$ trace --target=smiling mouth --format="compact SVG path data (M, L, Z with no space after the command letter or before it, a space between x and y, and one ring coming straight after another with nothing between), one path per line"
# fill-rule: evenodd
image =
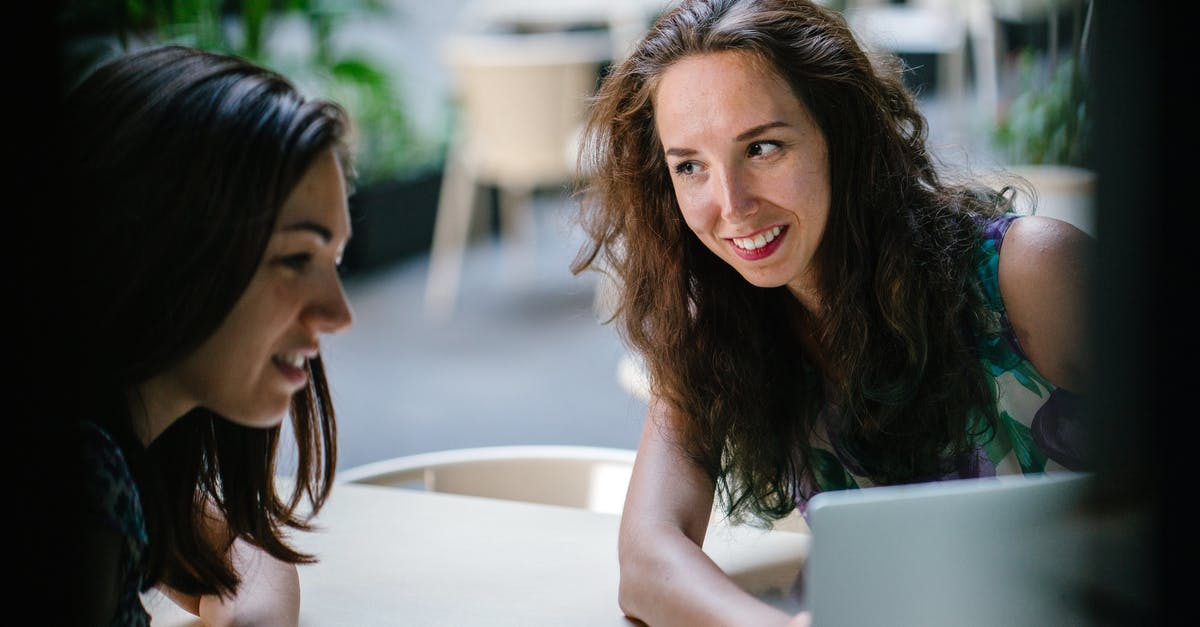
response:
M293 386L302 386L307 382L308 376L307 363L310 356L304 352L291 352L287 353L283 353L272 356L272 361L276 367Z
M775 240L786 227L780 226L776 226L754 236L745 238L731 238L730 241L739 249L750 252L756 251L763 248Z
M304 367L307 361L307 357L300 353L287 353L273 356L273 360L279 364L299 369Z
M768 257L778 249L783 236L787 232L787 227L780 225L761 232L751 237L739 238L731 238L727 240L732 244L733 251L740 257L751 262Z

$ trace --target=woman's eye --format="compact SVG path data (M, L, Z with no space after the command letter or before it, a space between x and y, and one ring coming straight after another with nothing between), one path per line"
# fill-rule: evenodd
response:
M695 163L690 161L686 161L678 164L674 167L674 172L678 175L690 176L696 173L697 167Z
M749 156L765 156L773 153L780 149L780 145L776 142L772 141L761 141L752 143L749 147L748 152Z
M302 270L307 267L312 258L312 255L308 253L299 253L285 256L280 259L280 263L294 270Z

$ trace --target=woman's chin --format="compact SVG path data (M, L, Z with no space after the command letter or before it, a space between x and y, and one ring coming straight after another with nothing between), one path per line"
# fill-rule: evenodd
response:
M780 287L786 285L787 281L782 278L761 274L742 272L740 273L747 282L756 287L767 289Z
M269 429L277 427L288 417L290 410L290 399L286 404L265 408L252 413L243 413L235 415L225 415L229 421L240 426L256 429Z

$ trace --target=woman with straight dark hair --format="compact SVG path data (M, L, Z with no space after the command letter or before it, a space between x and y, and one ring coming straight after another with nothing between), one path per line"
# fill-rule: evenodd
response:
M800 509L818 492L891 484L1084 468L1077 411L1089 370L1084 309L1092 239L1065 221L1014 213L1012 189L949 180L926 149L926 122L903 84L896 59L864 51L840 13L807 0L685 0L663 15L605 79L591 109L581 154L583 224L590 237L571 269L605 271L617 284L616 317L623 338L647 363L653 396L620 524L620 603L626 614L652 625L756 625L804 623L744 593L701 550L715 497L730 518L772 522Z
M83 556L77 587L62 594L69 624L137 625L149 622L139 594L156 587L207 624L296 625L300 600L296 565L316 559L289 544L288 530L305 530L330 493L336 462L335 416L320 354L320 336L345 329L353 321L337 269L351 231L347 211L347 118L339 105L305 98L282 76L235 57L175 45L131 51L99 65L69 91L61 104L61 124L50 154L55 212L48 223L64 269L45 298L44 334L49 354L74 374L68 387L43 386L40 405L53 432L66 439L70 473L57 473L63 492L81 500L71 532ZM289 415L296 473L282 494L276 479L284 420Z

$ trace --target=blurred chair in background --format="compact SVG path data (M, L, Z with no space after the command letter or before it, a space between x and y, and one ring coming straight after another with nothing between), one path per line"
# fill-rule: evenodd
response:
M998 104L997 49L996 29L990 0L909 0L899 3L883 0L845 0L843 10L849 24L869 48L899 54L917 54L932 55L935 60L935 87L946 97L951 109L951 125L958 131L963 131L967 112L988 124L995 119ZM975 97L968 102L968 82L972 84ZM973 65L967 66L968 55L973 59Z
M637 450L602 447L559 445L516 445L461 448L395 457L342 470L337 473L337 482L426 490L434 492L577 508L617 515L621 514ZM804 533L809 529L798 511L774 524L774 529ZM730 525L715 500L710 525Z
M524 34L486 33L457 33L446 39L444 53L450 70L457 120L449 150L436 219L426 291L426 311L433 319L449 317L457 301L463 258L472 233L471 222L479 202L479 188L489 185L497 190L504 253L510 280L527 276L532 269L534 237L533 192L552 187L566 191L574 180L576 147L590 94L594 92L601 68L611 57L611 42L606 32L552 32Z
M614 514L621 512L636 452L632 450L600 447L543 445L465 448L402 456L338 471L338 482L425 489L430 491L579 508Z
M485 32L534 33L580 31L588 30L608 33L612 60L622 59L628 51L644 34L655 18L675 4L678 0L467 0L460 11L460 27L468 31Z

